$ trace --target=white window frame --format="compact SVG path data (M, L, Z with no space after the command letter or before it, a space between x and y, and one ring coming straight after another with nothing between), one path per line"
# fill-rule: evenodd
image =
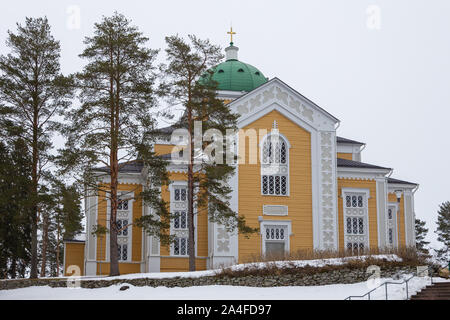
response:
M134 192L124 191L119 190L117 193L119 198L123 195L124 197L131 198L128 202L128 210L117 210L116 220L128 220L128 224L132 223L133 215L134 196ZM132 226L127 228L128 232L127 236L118 236L117 245L123 245L126 243L120 243L124 240L120 240L126 238L127 252L127 258L128 259L124 260L119 257L119 263L126 263L132 261ZM110 196L110 192L107 192L107 206L106 225L109 231L110 229L110 218L111 202L109 198ZM106 235L106 247L105 258L106 262L110 262L110 237L108 232ZM125 217L124 215L127 211L127 216Z
M178 211L186 211L186 228L175 228L173 219L171 220L170 225L170 234L175 236L179 238L186 238L186 248L187 248L189 239L188 218L188 198L187 181L174 181L169 185L170 201L170 212L174 213ZM182 201L182 199L175 201L175 189L182 189L186 189L186 200ZM195 235L194 237L195 241L195 246L194 251L197 256L197 233L197 215L194 211L194 221ZM176 255L174 251L174 245L173 242L170 246L170 256L177 257L189 257L187 249L185 256L180 254Z
M290 196L290 150L291 146L288 139L281 133L276 129L271 132L265 135L261 141L259 145L260 167L260 185L261 195L266 196L286 197ZM277 163L272 165L269 163L263 163L264 155L264 144L274 135L278 135L281 141L282 139L286 145L286 164ZM281 189L279 194L274 194L264 193L263 180L263 176L267 176L269 180L270 175L274 177L280 176L280 190L281 188L281 177L286 175L286 194L281 194ZM276 169L276 173L270 171L275 171Z
M370 233L369 226L370 228L369 213L368 215L369 209L370 190L361 188L342 188L342 193L341 195L343 203L343 226L342 224L344 239L344 250L347 250L347 246L349 242L353 243L355 242L364 243L364 250L370 250ZM361 235L347 234L347 218L355 218L355 217L364 219L363 222L365 221L364 230L364 234ZM362 209L365 212L357 214L355 210L362 210L357 207L346 207L346 195L353 196L363 196L364 203ZM348 211L352 210L354 215L350 215ZM362 236L364 239L361 241ZM351 250L354 252L354 249ZM358 251L359 254L359 248Z
M292 235L292 231L291 220L260 220L260 224L261 246L261 252L264 257L266 254L266 242L272 242L275 240L266 239L266 227L269 226L274 226L285 227L286 229L286 233L284 243L285 244L284 251L285 249L285 254L290 254L290 238ZM279 240L280 243L283 240Z
M387 239L386 239L388 246L392 246L394 248L398 248L398 240L399 236L398 231L398 217L399 207L398 203L394 202L388 202L387 210L394 209L393 211L393 215L392 219L389 219L389 212L387 211L386 214L386 231ZM390 244L389 239L389 229L393 227L393 242L394 243Z

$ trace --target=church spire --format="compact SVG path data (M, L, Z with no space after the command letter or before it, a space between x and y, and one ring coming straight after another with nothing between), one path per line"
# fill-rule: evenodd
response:
M232 26L230 29L231 30L226 33L230 35L230 46L226 48L225 47L226 57L226 61L231 60L238 60L238 53L237 55L239 48L233 45L233 35L237 34L235 33L237 32L233 32Z

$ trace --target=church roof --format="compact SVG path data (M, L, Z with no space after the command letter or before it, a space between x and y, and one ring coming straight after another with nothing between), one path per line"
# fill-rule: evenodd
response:
M337 136L336 139L337 137L337 143L342 143L353 144L364 145L364 143L357 141L341 137Z
M393 184L404 184L417 185L417 183L410 182L406 181L393 178L388 178L388 181L386 182Z
M227 60L208 71L212 73L212 80L218 83L217 90L232 91L242 91L249 92L268 81L266 77L255 67L249 64L236 60ZM206 83L203 79L208 77L207 73L200 78L200 83Z
M69 242L84 243L86 240L86 234L84 233L78 233L80 234L76 234L73 238L65 238L64 237L63 242Z
M206 84L211 80L217 83L217 90L230 91L249 92L267 82L268 80L259 69L250 64L239 61L237 55L239 48L235 46L231 42L230 46L225 49L226 53L226 61L223 62L212 68L206 72L200 77L199 82L202 84Z
M137 159L138 160L134 160L122 163L119 163L119 172L134 173L139 173L142 171L143 167L144 166L142 161ZM94 172L95 171L107 172L108 174L110 172L109 168L105 166L106 167L103 167L95 168Z
M388 168L374 165L357 161L350 160L339 158L337 158L337 166L340 167L362 168L373 169L385 169L389 170L392 168Z

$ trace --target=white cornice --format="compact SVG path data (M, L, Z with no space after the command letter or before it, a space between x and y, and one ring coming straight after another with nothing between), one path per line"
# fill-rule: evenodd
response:
M337 168L337 178L350 179L373 180L381 178L385 178L383 177L391 171L388 169L384 169L362 168L339 167L338 167Z
M395 190L400 190L398 189L405 190L412 190L418 186L414 184L404 184L388 183L388 192L390 193L394 193Z

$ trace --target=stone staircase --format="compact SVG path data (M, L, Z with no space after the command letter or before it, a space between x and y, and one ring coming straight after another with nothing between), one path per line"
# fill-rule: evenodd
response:
M442 282L438 283L435 283L431 285L429 285L416 294L412 296L411 295L411 300L450 300L450 282Z

